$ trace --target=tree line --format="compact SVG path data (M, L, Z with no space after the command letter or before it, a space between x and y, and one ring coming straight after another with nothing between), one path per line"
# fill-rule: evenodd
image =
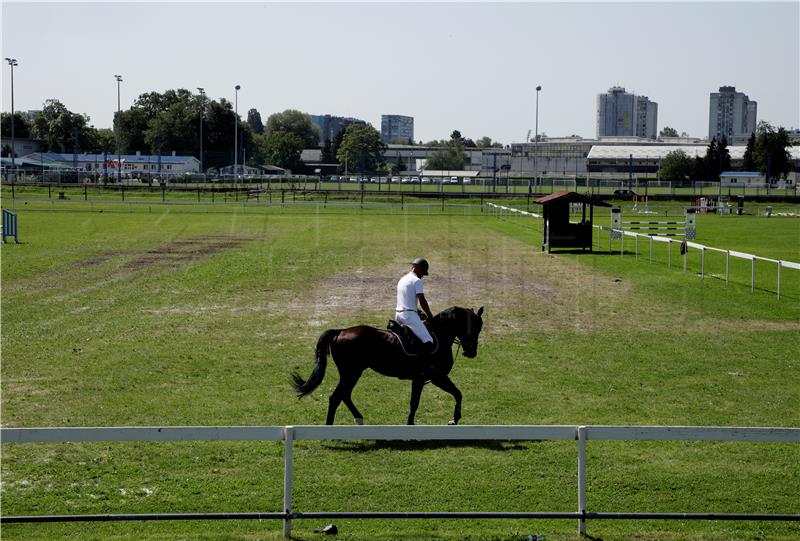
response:
M744 171L760 172L771 178L786 178L792 167L792 160L788 149L791 145L787 132L783 127L775 128L768 122L760 121L755 133L751 134L746 147L741 168ZM659 168L659 179L674 182L691 181L719 181L721 173L731 170L731 160L726 139L724 135L719 142L713 137L703 157L697 156L693 159L680 149L667 153Z
M42 110L33 116L20 112L2 114L0 130L3 140L2 156L11 156L10 138L12 120L16 138L42 140L43 152L78 153L165 154L189 155L201 159L201 130L202 134L202 158L204 170L216 170L234 163L234 135L237 117L231 102L223 98L216 100L182 89L142 93L129 109L114 114L114 130L94 128L87 115L72 112L57 99L46 100ZM269 164L295 171L302 169L301 153L304 148L319 148L319 131L307 114L293 109L271 115L264 124L257 109L249 109L246 120L238 119L238 163L257 165ZM374 171L380 164L384 147L380 141L380 133L371 126L349 125L336 140L326 146L325 163L350 162Z

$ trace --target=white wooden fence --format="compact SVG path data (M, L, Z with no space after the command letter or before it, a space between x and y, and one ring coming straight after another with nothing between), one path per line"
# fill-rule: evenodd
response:
M701 255L701 262L700 277L705 278L705 252L719 253L725 255L725 277L726 285L730 283L730 258L736 258L751 261L751 291L755 291L756 262L761 261L775 267L777 274L777 283L776 294L779 299L781 295L781 279L782 269L789 269L800 270L800 263L790 261L773 259L737 251L718 248L686 240L685 244L686 250L683 256L683 271L687 271L687 256L690 249L699 250ZM593 225L596 232L596 245L599 250L601 242L600 235L601 231L609 231L609 252L613 252L613 242L615 237L620 239L619 252L622 256L625 252L625 241L626 237L632 238L634 242L634 251L637 258L639 255L639 238L646 240L649 245L650 262L653 257L653 242L667 243L668 255L668 266L671 267L672 259L672 246L684 242L666 236L649 234L598 225ZM512 215L516 215L539 219L541 215L510 207L489 203L485 203L486 207L501 219ZM539 223L535 222L538 230Z
M259 513L216 513L192 514L4 516L1 522L43 522L109 520L266 519L282 519L285 538L291 536L292 519L309 518L550 518L578 519L580 535L584 535L586 519L777 520L800 521L800 514L622 513L589 512L587 508L587 470L586 449L588 440L713 441L800 443L800 428L689 427L673 426L529 426L464 425L458 426L259 426L157 427L59 428L0 428L0 442L5 443L105 442L117 441L284 441L284 498L282 511ZM479 440L500 441L577 440L578 508L576 512L468 512L464 513L432 512L299 512L292 510L293 463L294 440L330 441L335 440L404 440L427 441Z

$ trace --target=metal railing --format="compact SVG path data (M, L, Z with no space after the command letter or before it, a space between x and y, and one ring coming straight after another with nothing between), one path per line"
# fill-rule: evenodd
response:
M507 426L488 425L458 426L220 426L196 427L114 427L90 428L0 428L0 442L5 443L36 443L134 441L284 441L284 475L283 510L274 512L228 513L59 515L6 516L0 518L4 523L145 520L279 519L283 521L283 536L290 537L293 519L324 518L379 518L390 519L413 518L479 518L500 519L519 518L578 519L580 535L585 535L587 519L761 520L784 521L800 521L800 514L704 513L614 513L589 511L587 507L587 442L591 440L690 441L800 443L800 428L773 428L674 426L582 426L566 425L544 426L527 425ZM453 441L515 441L568 440L577 441L578 508L577 512L307 512L294 510L292 506L294 442L299 440L330 441L378 440Z

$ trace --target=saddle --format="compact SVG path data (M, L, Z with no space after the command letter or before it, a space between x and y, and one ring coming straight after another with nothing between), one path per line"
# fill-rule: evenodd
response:
M389 320L387 326L388 331L395 335L399 341L404 352L407 356L414 357L423 355L427 353L423 343L409 327L401 324L394 320ZM438 338L432 333L431 335L434 340L434 353L438 348Z

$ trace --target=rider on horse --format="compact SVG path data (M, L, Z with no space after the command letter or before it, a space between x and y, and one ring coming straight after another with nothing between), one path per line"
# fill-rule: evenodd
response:
M395 319L400 323L409 327L421 342L425 353L431 353L434 347L434 341L419 315L417 308L417 302L428 317L428 321L432 321L433 316L423 292L423 277L428 275L429 265L426 259L418 258L411 263L411 270L400 279L397 284L397 299Z

